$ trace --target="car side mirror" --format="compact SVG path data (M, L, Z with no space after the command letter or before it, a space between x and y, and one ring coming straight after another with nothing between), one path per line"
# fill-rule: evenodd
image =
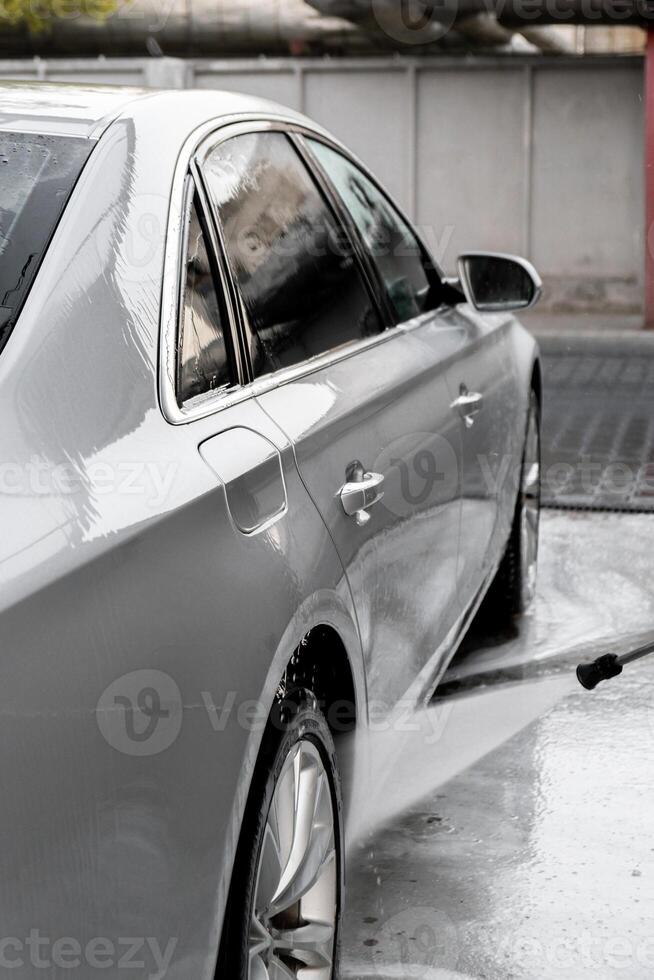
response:
M520 257L498 253L480 252L462 254L458 260L459 282L467 301L478 310L484 312L508 311L526 309L534 305L540 297L542 289L542 281L532 264Z

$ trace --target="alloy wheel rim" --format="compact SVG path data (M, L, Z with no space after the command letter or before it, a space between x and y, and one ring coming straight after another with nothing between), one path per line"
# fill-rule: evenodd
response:
M306 738L295 744L285 760L273 793L259 855L248 941L248 980L332 980L337 910L337 862L334 805L329 777L317 746Z
M529 417L521 482L520 553L523 609L534 599L536 586L540 509L540 455L539 434L536 413L532 410Z

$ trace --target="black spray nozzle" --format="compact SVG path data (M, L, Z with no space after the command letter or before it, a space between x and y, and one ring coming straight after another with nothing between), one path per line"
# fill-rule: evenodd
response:
M617 654L606 654L598 658L593 662L589 664L580 664L577 668L576 672L578 680L583 687L588 690L592 690L602 681L617 676L623 672L623 666Z

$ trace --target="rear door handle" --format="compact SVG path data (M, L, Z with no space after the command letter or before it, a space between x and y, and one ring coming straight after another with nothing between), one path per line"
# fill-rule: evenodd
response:
M478 392L470 392L462 384L460 395L451 403L451 408L456 408L459 412L468 428L474 424L474 416L483 408L483 395Z
M339 492L343 509L346 515L354 517L358 526L364 526L371 518L367 510L382 499L383 493L382 487L384 480L383 474L371 472L365 472L361 480L347 482L343 485Z

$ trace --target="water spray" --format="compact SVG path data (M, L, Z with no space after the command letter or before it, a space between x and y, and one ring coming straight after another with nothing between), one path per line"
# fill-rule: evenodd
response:
M624 666L654 653L654 640L647 644L639 647L628 653L620 655L610 653L599 657L591 663L579 665L576 670L576 675L579 682L586 690L592 690L601 682L621 674Z

